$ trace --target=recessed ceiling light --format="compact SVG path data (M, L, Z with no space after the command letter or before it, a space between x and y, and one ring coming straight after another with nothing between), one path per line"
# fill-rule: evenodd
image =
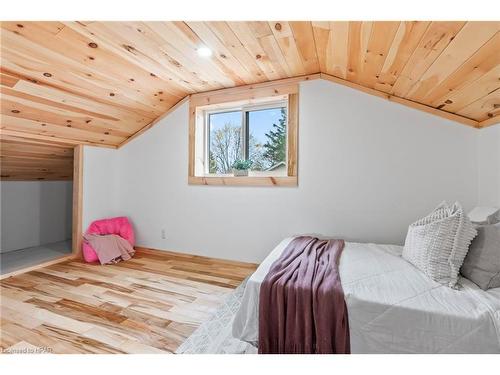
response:
M197 50L198 55L204 57L208 57L212 55L212 51L209 48L205 47L199 47Z

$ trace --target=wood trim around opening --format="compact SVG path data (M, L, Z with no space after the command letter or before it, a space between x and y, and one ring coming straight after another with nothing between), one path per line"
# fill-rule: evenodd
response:
M476 128L480 128L480 123L472 119L452 113L448 112L403 98L399 97L374 89L363 86L337 77L325 73L321 73L320 77L325 80L345 86L355 89L359 91L391 101L412 108L428 113L468 126Z
M72 225L72 252L74 257L81 258L82 240L82 213L83 191L83 145L79 145L74 148L74 162L73 182Z
M295 178L295 185L297 184L298 166L298 127L299 95L297 89L297 93L290 94L288 98L288 113L287 136L287 172L288 178Z
M193 185L253 186L283 186L292 187L298 185L298 115L299 97L298 81L290 82L289 81L280 84L260 86L251 85L224 90L220 90L214 93L197 94L190 97L189 115L188 158L188 184ZM245 177L196 175L196 123L200 108L207 107L223 103L230 103L247 100L252 101L261 98L288 96L287 151L287 176L251 176Z
M266 176L245 177L217 176L189 176L188 183L192 185L207 185L240 186L269 186L267 187L279 186L290 187L297 186L298 182L297 176L276 177Z
M83 145L78 145L74 147L73 174L73 189L72 212L72 254L68 255L64 255L41 263L18 269L14 271L4 274L0 274L0 280L15 276L41 268L68 261L75 259L81 259L82 233L82 209L83 177Z
M500 124L500 115L496 115L496 116L489 118L480 122L479 123L479 127L480 129L491 126Z

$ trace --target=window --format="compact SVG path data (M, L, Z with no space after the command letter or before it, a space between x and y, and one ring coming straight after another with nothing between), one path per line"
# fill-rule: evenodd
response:
M204 162L207 174L229 174L232 170L232 166L236 160L243 158L243 124L241 111L224 112L206 113L206 119L207 145L205 146L208 151Z
M292 186L297 185L297 117L298 89L296 84L273 88L270 84L259 90L256 86L222 90L213 93L193 94L190 99L189 168L189 184L241 185ZM248 162L249 167L241 171L235 171L234 164L238 161Z
M207 138L205 168L207 174L233 174L233 165L236 160L247 160L251 162L250 170L255 175L279 175L286 176L287 134L286 130L287 120L287 111L286 102L281 101L258 106L247 106L237 110L205 111L205 122Z

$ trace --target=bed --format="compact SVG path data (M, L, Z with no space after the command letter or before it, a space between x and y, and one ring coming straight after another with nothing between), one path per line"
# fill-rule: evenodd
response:
M340 262L340 274L348 310L352 353L500 353L500 288L484 291L465 278L460 278L461 290L455 290L432 281L401 257L403 247L392 245L368 244L346 242ZM258 311L260 286L271 265L280 255L293 238L287 238L278 245L261 264L247 282L241 305L235 317L232 328L234 337L255 345L258 341Z

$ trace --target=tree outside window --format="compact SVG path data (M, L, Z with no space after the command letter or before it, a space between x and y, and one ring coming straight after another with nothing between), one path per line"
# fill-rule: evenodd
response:
M287 145L287 115L286 106L261 109L213 113L208 116L209 139L208 144L209 149L208 154L209 174L227 174L232 172L232 165L236 159L248 159L252 161L252 171L265 171L272 170L281 165L286 165Z

